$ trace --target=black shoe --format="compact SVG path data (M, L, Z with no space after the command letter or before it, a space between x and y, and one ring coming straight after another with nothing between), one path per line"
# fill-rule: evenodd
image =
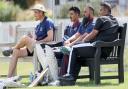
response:
M60 82L61 87L62 86L66 86L75 85L76 81L74 77L70 75L65 75L59 78Z
M65 74L67 75L62 75L64 76L60 77L60 81L61 79L64 80L69 80L70 81L75 80L73 76L69 75Z
M5 56L9 56L13 53L13 49L8 49L3 51L2 50L2 54Z

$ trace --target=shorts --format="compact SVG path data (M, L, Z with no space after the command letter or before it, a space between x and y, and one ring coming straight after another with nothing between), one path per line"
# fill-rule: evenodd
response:
M34 52L35 51L31 52L27 49L26 48L28 55L29 56L33 56Z

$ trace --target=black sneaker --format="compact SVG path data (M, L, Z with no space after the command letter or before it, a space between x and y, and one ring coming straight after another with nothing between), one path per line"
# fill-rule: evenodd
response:
M5 56L9 56L13 53L13 49L9 48L11 49L9 49L2 51L2 54Z
M70 75L65 75L59 78L60 82L60 85L63 86L68 86L75 85L76 81L74 77Z
M73 76L65 74L66 75L64 75L61 77L58 78L61 80L67 80L72 81L76 79L73 77Z

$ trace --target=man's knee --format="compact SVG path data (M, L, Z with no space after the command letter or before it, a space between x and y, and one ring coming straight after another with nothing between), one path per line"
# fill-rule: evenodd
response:
M30 37L29 37L25 35L21 37L21 41L25 43L28 43L26 42L30 41Z
M19 51L21 50L17 49L13 49L13 56L18 57L19 57Z

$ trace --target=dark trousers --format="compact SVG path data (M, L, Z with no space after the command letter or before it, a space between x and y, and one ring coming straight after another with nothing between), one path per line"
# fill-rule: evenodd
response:
M71 60L70 58L71 61L68 63L70 63L69 70L70 71L68 71L70 75L71 75L75 78L77 78L78 75L80 71L81 67L81 63L80 62L84 62L82 61L86 60L86 58L90 58L94 57L95 51L96 49L93 47L79 47L77 48L73 48L71 56ZM84 59L81 61L79 60L82 60L78 58L80 58L83 57Z
M60 67L60 71L59 75L62 76L66 74L67 73L67 69L69 60L69 55L63 55L63 56Z

